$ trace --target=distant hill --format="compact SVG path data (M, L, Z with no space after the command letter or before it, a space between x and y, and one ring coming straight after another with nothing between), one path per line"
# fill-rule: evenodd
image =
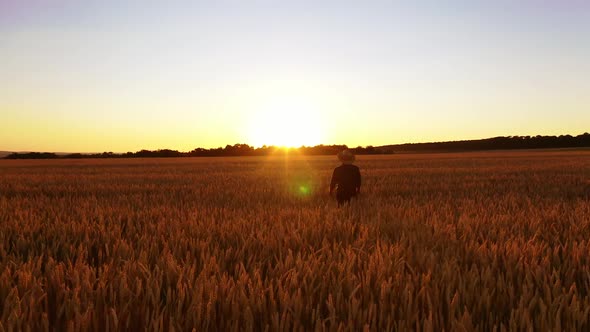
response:
M54 155L58 157L63 157L67 155L70 155L71 153L62 152L48 153L44 153L25 151L14 152L12 151L0 151L0 159L4 158L7 159L48 159L46 158L8 158L8 156L28 156L32 155L34 156L40 154L48 155L49 154Z
M449 141L441 142L415 143L409 143L376 147L375 149L379 150L383 153L418 152L453 152L485 150L535 149L564 148L575 148L590 147L590 133L586 133L576 136L567 135L555 136L518 136L498 137L475 140Z

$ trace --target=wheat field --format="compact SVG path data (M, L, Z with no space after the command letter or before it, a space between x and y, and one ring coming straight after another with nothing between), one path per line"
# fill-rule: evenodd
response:
M362 197L340 210L327 193L332 168L338 165L336 157L308 157L293 155L272 157L88 160L0 161L0 331L351 331L363 330L386 331L589 331L590 325L590 151L508 152L359 156L357 162L363 176Z

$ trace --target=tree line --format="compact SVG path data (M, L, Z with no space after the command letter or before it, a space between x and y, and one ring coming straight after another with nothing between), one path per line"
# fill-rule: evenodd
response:
M485 139L441 142L421 143L411 143L383 146L379 148L388 152L454 152L484 150L500 150L523 149L539 149L562 148L575 148L590 147L590 133L586 133L576 136L569 135L551 136L517 136L497 137Z
M152 150L141 150L136 152L116 153L111 152L95 153L81 153L61 154L42 152L13 153L6 156L5 159L71 159L94 158L161 158L184 157L221 157L244 156L266 156L280 154L295 153L305 155L334 155L343 150L348 149L347 145L319 145L311 147L304 146L297 148L284 148L272 146L265 146L257 148L244 144L234 144L216 148L197 148L187 152L182 152L175 150L166 149ZM360 146L350 149L358 154L382 154L387 153L371 146L363 147Z
M497 137L487 139L422 143L410 143L375 147L371 146L350 148L353 153L361 155L386 154L417 152L452 152L486 150L528 149L568 148L590 147L590 133L585 133L577 136L566 135L556 136L519 136ZM187 152L167 149L153 150L142 150L135 152L117 153L109 152L85 154L81 153L61 154L41 152L14 153L7 155L4 159L71 159L94 158L159 158L182 157L219 157L242 156L266 156L275 154L296 153L304 155L334 155L343 150L348 148L347 145L321 145L286 149L273 146L264 146L256 148L245 144L234 144L216 148L197 148Z

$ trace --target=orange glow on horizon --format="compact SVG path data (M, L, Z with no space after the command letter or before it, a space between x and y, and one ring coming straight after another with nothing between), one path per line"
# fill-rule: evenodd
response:
M248 120L247 131L246 135L252 146L256 147L267 146L273 146L285 149L296 148L303 146L313 146L322 144L327 130L323 123L320 110L314 104L302 99L281 97L283 98L276 98L257 109L252 110L251 115Z

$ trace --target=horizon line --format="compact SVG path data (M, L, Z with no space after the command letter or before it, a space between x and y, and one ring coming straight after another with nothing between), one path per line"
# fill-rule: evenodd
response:
M286 146L268 145L256 146L245 143L226 144L223 146L219 146L207 148L203 147L196 147L191 150L185 151L169 148L160 148L152 149L142 148L134 152L145 151L159 151L166 150L175 151L183 153L187 153L197 149L202 149L209 150L221 148L222 149L228 146L243 145L247 145L254 149L268 148L283 149L289 149L312 148L320 146L345 146L352 149L360 147L361 148L373 147L377 148L382 147L399 146L417 144L423 144L442 143L453 142L474 141L491 139L495 138L518 137L551 137L570 136L575 137L589 134L589 132L585 132L577 135L568 134L552 135L514 135L496 136L481 138L465 139L453 140L431 141L396 143L377 145L364 145L350 146L347 144L326 144L322 143L311 146L304 145L298 146ZM21 150L17 151L0 149L0 152L5 153L44 153L67 154L94 154L109 153L118 154L133 153L133 151L83 151L52 151L30 150Z

